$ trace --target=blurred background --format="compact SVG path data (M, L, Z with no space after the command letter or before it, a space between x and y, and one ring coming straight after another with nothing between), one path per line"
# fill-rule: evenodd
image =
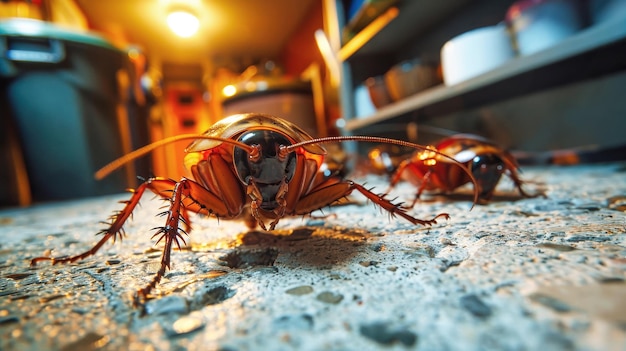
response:
M100 181L93 180L93 172L114 159L150 142L184 133L201 133L220 118L234 113L261 112L274 114L296 123L313 136L346 134L387 136L426 144L455 133L474 133L493 140L505 148L536 156L537 162L546 162L547 154L563 150L575 150L596 155L588 161L603 160L602 155L624 156L626 111L626 0L297 0L107 0L0 0L0 206L12 206L120 192L137 184L137 176L157 175L176 179L187 174L182 165L184 142L167 146ZM372 145L359 145L347 151L365 153Z

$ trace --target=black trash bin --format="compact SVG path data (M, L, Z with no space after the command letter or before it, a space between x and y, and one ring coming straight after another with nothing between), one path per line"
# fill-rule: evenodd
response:
M129 76L130 64L126 53L116 48L103 38L89 33L76 33L42 21L19 19L0 21L0 113L3 119L8 118L14 126L21 145L33 201L42 201L66 199L122 192L126 188L134 185L132 165L115 173L100 181L94 179L95 171L129 150L131 143L127 115L123 110L128 94L120 87L121 75Z

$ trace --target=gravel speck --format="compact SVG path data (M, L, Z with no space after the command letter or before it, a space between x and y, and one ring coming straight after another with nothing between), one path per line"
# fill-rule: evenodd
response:
M567 312L571 311L571 307L564 302L554 297L539 293L535 293L530 296L531 299L558 312Z
M483 302L477 295L473 294L463 296L460 300L461 306L471 313L476 317L485 318L490 316L492 312L490 307Z
M313 292L313 288L312 287L307 285L303 285L286 290L286 293L291 295L295 295L297 296L309 294Z
M418 340L417 334L405 328L399 327L392 327L384 322L375 322L370 324L361 325L359 329L361 335L380 344L389 345L399 342L405 346L414 346Z
M188 334L201 329L205 326L205 322L203 320L201 315L191 314L190 315L181 317L174 322L169 328L165 328L165 331L168 336L178 336Z
M319 301L331 304L337 304L343 300L343 295L334 293L332 292L322 292L315 297Z

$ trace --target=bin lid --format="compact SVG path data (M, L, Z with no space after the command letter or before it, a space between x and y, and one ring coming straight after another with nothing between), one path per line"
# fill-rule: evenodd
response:
M15 36L37 38L42 38L55 39L70 42L101 47L107 49L121 51L120 49L114 46L105 38L93 32L74 30L56 25L52 23L33 19L19 18L14 18L6 20L0 20L0 36Z

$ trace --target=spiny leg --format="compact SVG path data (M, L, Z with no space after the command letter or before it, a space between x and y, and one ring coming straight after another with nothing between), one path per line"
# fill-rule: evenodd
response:
M334 182L332 179L328 182L320 184L310 192L304 196L300 198L293 211L288 214L308 214L313 211L332 204L356 190L387 211L393 216L398 215L404 218L413 224L428 225L436 224L436 218L442 217L449 220L449 215L446 213L439 214L430 220L423 220L415 218L410 215L402 208L401 204L397 204L390 201L385 198L385 194L376 194L361 185L349 180L338 182Z
M401 179L404 172L411 172L411 167L412 162L410 159L402 162L398 167L391 178L389 186L384 194L388 195ZM405 205L401 206L405 209L413 208L421 196L421 195L425 189L431 175L432 171L428 170L424 175L421 181L420 180L420 185L410 205Z
M135 297L135 304L138 304L140 301L145 300L150 293L156 286L164 276L166 271L170 269L171 257L171 252L174 242L180 251L181 247L180 242L187 244L182 234L187 235L185 231L179 227L179 223L187 223L184 215L185 209L183 202L183 198L190 196L190 180L184 179L175 184L173 193L170 202L169 209L162 214L167 214L165 226L154 228L159 230L153 236L153 238L159 236L156 245L163 240L164 244L163 253L162 252L160 267L153 279L143 288L137 290Z
M430 177L432 173L431 169L424 174L424 175L415 196L410 205L406 206L402 206L406 209L410 209L414 207L417 202L420 198L422 194L425 189L427 184L430 180Z
M442 213L437 215L429 220L422 220L414 217L408 214L405 209L402 208L401 204L395 204L385 198L385 194L381 195L376 194L359 184L353 182L349 182L351 188L355 189L372 201L376 204L380 206L387 211L392 215L398 215L404 218L410 222L414 224L427 225L432 225L437 223L436 219L440 217L447 219L451 217L446 213Z
M513 182L515 186L518 190L521 196L528 198L539 197L547 198L546 194L542 190L538 190L533 194L527 192L523 189L523 185L527 182L522 181L519 177L515 172L508 172L507 174L509 177Z
M31 260L31 266L35 266L38 262L45 261L51 261L53 265L60 263L69 263L81 260L94 254L103 246L105 242L112 238L114 242L119 238L121 239L124 233L123 226L134 210L146 189L150 189L156 193L158 193L154 188L153 183L162 183L167 182L171 183L170 190L174 183L173 181L160 178L152 178L148 179L133 191L133 194L129 200L122 202L126 204L123 209L112 216L112 222L108 229L102 231L98 234L103 234L103 237L89 250L74 256L60 258L46 257L37 257Z
M208 215L213 215L219 218L231 219L241 215L241 208L229 209L224 197L211 191L201 184L189 179L184 178L177 182L172 181L174 190L170 192L168 209L160 214L167 215L165 225L153 229L158 229L152 238L159 237L156 244L164 240L164 246L161 259L160 268L150 282L143 289L138 289L135 295L135 305L147 299L151 292L164 276L166 271L170 269L172 247L174 243L181 250L181 242L186 245L184 235L188 235L186 229L189 229L188 214L190 212ZM238 194L233 192L229 195L235 199ZM160 189L159 194L163 196L165 189ZM181 224L185 225L185 229L180 229Z
M386 194L387 194L392 191L392 190L401 179L402 175L405 171L409 164L410 164L408 160L402 161L396 170L391 177L389 186L385 193Z

